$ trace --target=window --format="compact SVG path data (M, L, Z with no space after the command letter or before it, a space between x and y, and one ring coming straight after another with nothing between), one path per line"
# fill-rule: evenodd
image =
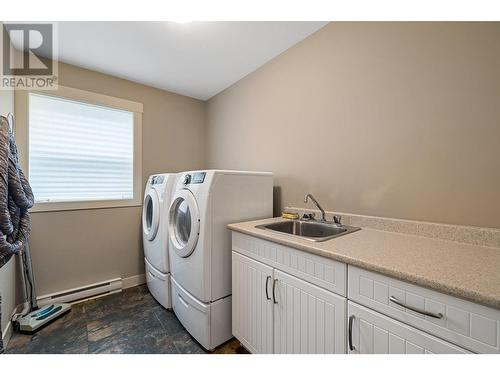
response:
M81 94L63 96L34 92L28 93L28 176L35 198L35 211L50 210L140 205L141 184L140 159L140 132L137 113L131 108L120 109L118 105L102 105L103 96L86 92L85 100L78 100L73 97L81 97L82 91L62 88L68 94ZM104 97L107 104L114 99L120 104L121 99Z

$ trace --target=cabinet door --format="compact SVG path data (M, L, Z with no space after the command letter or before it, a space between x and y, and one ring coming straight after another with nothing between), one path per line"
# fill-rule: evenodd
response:
M274 305L274 322L275 330L274 343L275 353L345 353L345 344L346 299L321 288L275 269L274 274L275 282L273 299Z
M232 333L251 353L273 353L273 305L271 296L273 279L273 269L270 267L232 251Z
M367 308L348 301L348 354L414 354L447 353L451 354L462 353L469 353L468 351L442 340ZM351 339L352 347L349 344Z

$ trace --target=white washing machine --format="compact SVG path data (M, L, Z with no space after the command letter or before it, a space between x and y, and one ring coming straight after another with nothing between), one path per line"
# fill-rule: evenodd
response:
M172 279L172 306L178 319L194 338L209 351L231 338L231 233L226 225L230 223L272 217L273 203L273 173L217 170L182 172L177 181L169 211L170 258Z
M168 224L168 211L176 179L177 174L159 174L150 176L147 183L145 191L142 216L143 242L145 261L146 278L148 287L152 295L160 304L166 308L171 308L170 268L168 254L169 241L168 236L169 225Z

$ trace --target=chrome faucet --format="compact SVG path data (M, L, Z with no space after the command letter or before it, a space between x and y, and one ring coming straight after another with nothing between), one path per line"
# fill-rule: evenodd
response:
M309 194L306 194L304 199L304 203L307 203L309 198L310 198L317 207L321 213L322 217L322 221L326 221L326 217L324 209L323 209L313 195L308 193Z

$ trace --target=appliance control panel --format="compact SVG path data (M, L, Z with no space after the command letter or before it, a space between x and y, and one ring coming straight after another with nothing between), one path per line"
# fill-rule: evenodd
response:
M156 176L152 176L151 181L151 185L155 185L162 184L164 181L164 176L158 175L154 175Z
M183 183L184 185L193 184L199 184L203 183L205 178L206 174L205 172L198 172L191 175L192 174L186 174L183 179Z
M194 184L198 184L203 183L205 178L206 174L205 172L199 172L194 174L193 173L192 183Z

